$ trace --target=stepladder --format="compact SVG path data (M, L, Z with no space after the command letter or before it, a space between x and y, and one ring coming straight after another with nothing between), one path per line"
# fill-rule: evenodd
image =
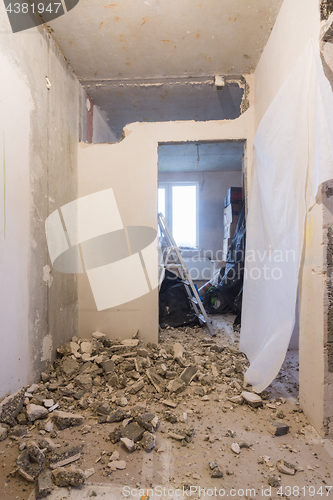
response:
M215 337L216 335L202 303L201 299L183 259L181 252L174 239L163 214L159 212L158 217L158 223L162 242L161 245L162 262L164 269L173 272L179 276L183 283L191 306L198 319L200 325L205 326L210 336Z

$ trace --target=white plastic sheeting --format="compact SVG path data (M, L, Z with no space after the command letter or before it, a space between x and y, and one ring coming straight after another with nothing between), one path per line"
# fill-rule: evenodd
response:
M303 243L306 212L314 205L320 184L333 178L333 94L329 83L324 74L318 47L311 38L261 121L255 139L255 161L250 192L247 225L247 245L240 348L249 358L250 366L245 375L246 382L252 385L255 392L261 392L274 380L283 363L293 330L299 270Z

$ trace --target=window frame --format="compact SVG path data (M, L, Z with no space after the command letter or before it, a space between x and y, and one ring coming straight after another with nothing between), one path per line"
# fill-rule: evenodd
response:
M196 200L196 237L195 248L199 248L199 185L200 185L199 181L159 181L158 184L158 189L165 189L165 213L164 215L172 235L173 235L173 231L172 222L173 214L172 191L172 186L195 186Z

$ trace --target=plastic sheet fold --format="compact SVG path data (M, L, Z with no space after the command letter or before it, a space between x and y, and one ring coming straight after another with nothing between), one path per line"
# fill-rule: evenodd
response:
M240 348L249 358L250 366L245 375L245 379L256 392L261 392L273 381L282 366L290 340L294 324L298 279L303 244L306 213L315 203L320 184L333 178L333 95L331 87L324 73L318 47L312 38L307 44L261 121L254 141L255 157L248 208L246 256Z

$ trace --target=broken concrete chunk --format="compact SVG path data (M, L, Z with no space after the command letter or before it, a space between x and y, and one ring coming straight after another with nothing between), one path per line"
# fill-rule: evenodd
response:
M26 412L29 419L32 422L38 419L45 418L47 417L49 413L47 408L43 406L32 404L28 404L26 408Z
M118 450L114 451L110 457L110 461L115 461L119 460L120 455L118 451L116 451Z
M116 429L110 433L109 437L110 441L114 444L120 441L120 440L122 436L122 429L120 428L118 428Z
M92 337L98 340L103 340L106 336L107 335L101 332L100 332L97 331L92 334Z
M7 437L7 428L0 426L0 442L5 440Z
M62 447L58 444L56 444L49 438L43 438L38 441L39 448L46 451L46 452L55 450L56 449Z
M52 483L51 474L48 470L47 472L42 473L38 478L35 485L35 496L36 500L40 500L51 494L52 490Z
M102 362L101 365L103 369L106 374L110 374L114 372L115 368L115 362L110 359L107 360Z
M281 484L281 480L275 476L269 476L267 479L268 485L275 488L279 488Z
M148 350L144 348L138 348L137 351L137 355L145 358L149 357L150 354Z
M148 452L152 451L155 447L156 445L156 436L151 433L147 431L145 431L142 437L142 439L140 443L145 451Z
M213 352L221 353L224 349L224 347L216 345L217 344L214 344L210 346L210 351L215 351Z
M251 406L254 407L262 406L263 402L262 403L262 398L258 395L254 393L245 391L244 390L241 394L241 395L245 401L246 402Z
M214 468L211 474L211 478L223 478L223 473L218 466Z
M185 382L179 377L176 377L176 378L170 381L167 386L167 390L172 394L178 394L184 390L186 386Z
M73 426L77 426L81 425L83 421L83 417L79 414L74 414L66 412L60 411L54 411L52 415L52 419L55 424L57 425L60 430Z
M82 341L80 345L80 349L82 354L91 354L92 352L92 342L88 341Z
M270 420L272 421L268 421L268 431L274 436L281 436L287 434L289 431L289 425L282 421L274 420Z
M184 369L185 370L181 373L180 377L185 383L187 385L193 380L198 371L198 367L194 366L196 365L191 365Z
M157 416L155 414L149 413L143 413L136 418L137 423L142 427L144 427L147 431L152 432L154 432L157 428L159 424L159 420Z
M84 446L82 443L78 445L70 446L61 448L53 451L49 458L49 468L53 470L62 467L80 459L82 450Z
M39 448L36 443L31 443L19 456L17 460L18 471L27 481L33 482L40 475L44 468L45 456Z
M185 439L186 437L186 435L180 433L170 432L168 433L168 437L169 437L178 441L181 441Z
M130 347L135 347L139 344L139 340L135 338L131 338L133 339L126 339L122 341L121 342L122 345Z
M172 423L173 424L177 422L178 420L178 416L170 411L165 411L164 415L166 420Z
M79 366L80 366L78 362L70 357L66 357L62 359L61 367L61 371L66 378L68 379L74 376L79 370Z
M83 471L79 469L74 469L58 468L52 472L52 479L56 486L61 487L77 487L85 483L85 475Z
M120 440L120 441L125 447L129 452L133 452L136 448L135 442L130 439L125 437L122 437Z
M26 391L28 393L33 394L39 387L39 385L38 384L34 384L30 386Z
M126 426L122 429L121 430L121 437L125 437L135 442L139 441L142 437L145 430L144 428L140 426L137 422L132 422Z
M91 477L91 476L95 474L95 469L93 468L89 468L91 469L86 469L84 472L86 480L87 479Z
M128 401L126 397L124 396L122 396L117 398L116 397L115 404L118 406L124 407L128 405Z
M18 425L17 425L13 427L13 428L9 430L9 434L12 439L17 440L17 441L21 439L27 434L28 430L26 426Z
M130 417L131 416L131 412L130 410L118 409L110 415L104 417L104 416L99 419L99 423L110 423L123 421L125 419Z
M135 394L141 390L142 390L145 384L143 379L142 379L138 381L131 386L128 391L131 394Z
M174 402L170 400L162 400L162 403L167 406L172 408L176 408L177 407L177 403Z
M86 392L91 392L92 388L92 377L88 374L80 374L82 375L78 375L75 379L75 384L80 387L80 388Z
M183 346L179 343L175 343L173 347L173 354L175 359L177 358L181 358L183 356L184 350Z
M231 446L231 450L236 454L240 454L241 452L241 451L240 447L238 443L232 443Z
M240 394L239 396L235 396L230 398L227 398L229 402L230 401L232 403L238 404L242 404L244 400L242 396Z
M12 426L16 425L15 417L20 413L23 407L25 390L23 389L14 394L6 397L0 404L0 422L3 423L8 424Z
M158 393L163 392L163 391L165 387L165 383L162 377L160 377L157 373L152 370L147 370L146 374L148 378L157 391Z
M43 399L43 403L46 408L51 408L54 404L54 400L52 399Z
M280 472L289 475L295 475L296 470L295 466L283 460L279 460L276 464L277 468L279 471Z
M113 461L108 464L108 466L112 471L121 470L127 469L126 468L126 462L124 461Z

